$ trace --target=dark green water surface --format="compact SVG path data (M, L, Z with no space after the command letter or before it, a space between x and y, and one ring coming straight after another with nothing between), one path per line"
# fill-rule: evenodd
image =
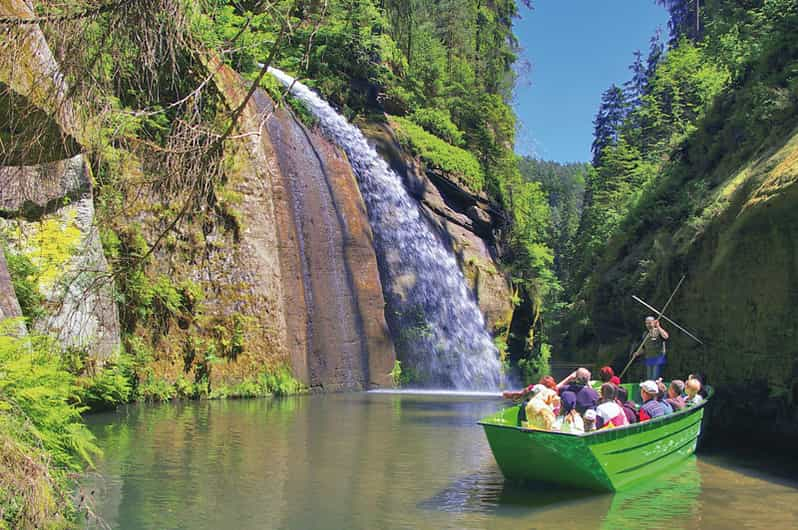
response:
M88 420L105 454L97 463L97 471L84 479L80 489L91 498L100 521L113 528L260 529L391 529L398 528L522 530L529 529L693 529L798 529L798 484L756 472L727 457L701 456L689 460L658 480L628 492L612 495L534 487L521 488L505 482L497 468L477 419L497 409L502 402L490 398L362 393L306 396L276 400L205 401L149 406L128 406L115 413L92 415Z

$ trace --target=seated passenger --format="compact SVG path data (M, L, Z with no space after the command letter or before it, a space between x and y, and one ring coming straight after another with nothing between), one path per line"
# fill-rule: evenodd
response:
M545 376L541 379L539 384L546 388L540 393L543 394L539 397L552 407L555 416L559 415L561 407L561 399L557 391L557 386L555 380L550 376Z
M565 415L562 421L560 430L565 433L580 434L585 433L585 427L583 418L574 408L570 412Z
M524 405L524 417L520 424L525 427L543 430L550 430L554 429L556 417L555 408L559 409L560 401L559 396L552 390L540 384L533 386L532 390L529 394L530 398Z
M639 421L643 422L666 414L664 404L656 399L659 392L658 384L650 379L640 384L640 391L643 404L639 411Z
M517 402L526 399L535 385L531 384L519 391L505 391L501 394L503 398L512 400ZM545 376L540 379L539 383L557 392L557 385L553 377L549 375L550 376Z
M695 378L691 378L686 381L685 387L686 397L685 402L687 406L697 405L701 404L704 400L700 393L702 388L701 384L699 380Z
M546 375L540 379L539 384L541 384L552 390L557 391L557 384L553 377L550 375Z
M706 399L707 395L706 388L706 380L703 374L697 373L688 375L688 379L697 379L700 384L700 389L699 394L702 398Z
M674 412L672 405L666 401L667 393L667 389L665 385L660 378L656 382L658 388L657 399L662 404L665 409L665 414L670 414Z
M597 429L597 412L593 409L589 409L585 411L583 418L584 422L584 432L586 433L594 431Z
M619 386L617 389L618 393L617 397L617 401L623 409L629 424L638 422L637 409L637 405L633 402L628 400L628 392L625 387Z
M599 423L599 427L611 424L616 427L624 426L630 424L622 407L616 401L617 391L617 387L611 383L605 383L601 386L600 393L601 397L600 402L596 409L596 413L600 419Z
M603 366L600 371L600 378L603 383L611 383L617 386L621 384L620 378L615 375L612 367L608 366Z
M682 410L685 406L685 401L682 395L685 388L685 383L681 380L675 379L677 380L672 380L668 388L666 402L670 404L674 411Z
M598 402L598 393L589 385L590 377L590 372L585 368L579 368L565 379L557 385L562 399L563 414L567 414L574 409L582 415L586 410L595 408Z

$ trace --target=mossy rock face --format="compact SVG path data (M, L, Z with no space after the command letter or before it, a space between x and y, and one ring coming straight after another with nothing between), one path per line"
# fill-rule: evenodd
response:
M20 254L29 260L35 271L35 278L31 278L44 301L41 315L30 324L37 330L57 336L63 346L87 351L92 359L101 364L116 353L119 347L119 324L113 285L95 221L90 171L82 156L41 166L0 168L0 208L5 214L0 221L0 231L9 251Z
M685 378L691 371L704 373L717 392L717 405L710 411L713 423L707 435L732 433L739 438L760 436L783 446L798 439L798 321L793 313L798 305L798 130L768 138L761 151L736 167L721 162L711 174L694 175L690 178L717 183L707 191L702 207L673 230L652 228L625 242L623 248L610 247L611 255L620 257L595 273L596 289L589 309L596 334L584 354L591 357L599 350L598 363L614 360L621 365L632 341L642 333L642 319L649 311L630 300L635 293L659 308L684 273L688 277L668 310L671 317L697 334L705 343L702 347L664 322L672 336L665 376ZM740 425L746 425L745 433L740 432Z

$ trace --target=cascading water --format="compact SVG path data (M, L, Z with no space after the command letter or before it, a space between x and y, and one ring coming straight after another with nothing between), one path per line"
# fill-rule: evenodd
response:
M495 389L499 387L501 375L498 353L485 327L484 319L468 287L455 259L422 216L418 205L407 193L400 178L368 143L363 134L310 89L278 69L270 68L270 72L298 98L318 120L323 133L345 151L356 175L367 208L381 270L392 286L400 286L400 293L388 297L388 310L408 315L415 325L399 331L403 343L410 351L402 352L412 357L411 364L427 386L443 386L461 389Z

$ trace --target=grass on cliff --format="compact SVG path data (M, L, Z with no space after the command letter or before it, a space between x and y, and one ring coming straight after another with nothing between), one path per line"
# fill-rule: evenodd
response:
M484 174L477 158L468 151L450 144L437 136L428 132L409 119L395 116L391 116L389 120L390 124L395 131L402 146L421 159L429 168L440 170L453 180L457 181L473 192L481 192L484 187Z

